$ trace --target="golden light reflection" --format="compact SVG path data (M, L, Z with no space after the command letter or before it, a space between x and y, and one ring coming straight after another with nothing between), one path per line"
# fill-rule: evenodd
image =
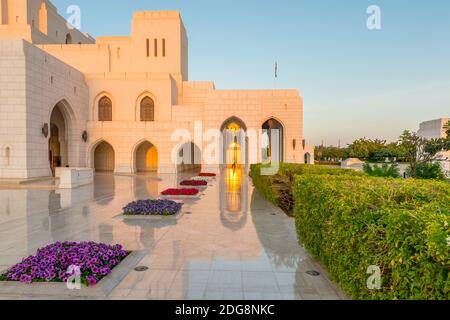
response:
M232 132L234 141L228 146L227 151L227 165L228 169L236 169L242 162L242 154L241 147L238 142L237 136L237 132L241 129L240 125L234 122L232 122L227 126L227 130L229 130Z
M242 170L239 166L235 168L228 168L226 171L226 181L227 203L227 209L231 212L237 212L241 211L241 192L242 174Z

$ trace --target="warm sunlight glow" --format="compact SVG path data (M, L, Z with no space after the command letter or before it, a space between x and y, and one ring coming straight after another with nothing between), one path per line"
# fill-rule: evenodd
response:
M241 196L240 191L242 180L242 171L240 167L236 168L237 169L229 168L226 171L226 175L227 197L227 209L231 212L237 212L241 210Z

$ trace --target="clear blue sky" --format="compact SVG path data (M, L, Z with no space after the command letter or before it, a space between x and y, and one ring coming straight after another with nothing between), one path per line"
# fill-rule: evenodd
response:
M277 88L298 88L304 99L305 136L309 144L337 144L340 139L342 146L360 137L396 139L404 129L417 130L420 122L450 115L450 0L226 0L132 0L122 1L100 0L53 0L62 16L70 4L80 5L82 12L82 30L93 35L129 35L132 12L140 10L180 10L188 33L190 56L190 80L214 80L218 89L274 88L274 62L278 60L279 76L276 84ZM367 7L372 4L380 5L382 14L382 31L369 31L366 27Z

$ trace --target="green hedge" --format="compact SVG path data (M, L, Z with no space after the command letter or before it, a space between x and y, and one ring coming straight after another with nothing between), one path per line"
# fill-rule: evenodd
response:
M251 165L250 174L256 189L268 200L282 209L288 214L292 214L294 206L294 201L292 191L295 175L313 174L320 175L333 175L356 176L365 176L365 174L354 170L320 166L301 164L288 164L284 163L279 166L278 174L265 176L261 175L261 169L268 166L260 164Z
M408 179L409 180L365 177L320 175L304 175L295 177L294 187L296 227L300 243L326 267L331 277L354 299L450 299L449 265L450 259L448 240L450 235L450 185L439 182ZM381 272L381 290L369 290L366 284L369 276L366 272L370 265L380 266Z

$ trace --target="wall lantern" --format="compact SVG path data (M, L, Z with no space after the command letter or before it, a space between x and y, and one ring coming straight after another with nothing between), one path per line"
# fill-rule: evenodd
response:
M87 142L88 138L88 134L86 130L84 132L83 130L82 137L83 141L86 142Z
M48 123L44 123L43 127L42 128L42 134L43 134L45 138L47 138L49 133L49 128Z
M293 139L292 143L293 149L294 151L296 148L296 139Z
M304 140L306 139L302 140L303 149L305 149L306 145L306 140Z

